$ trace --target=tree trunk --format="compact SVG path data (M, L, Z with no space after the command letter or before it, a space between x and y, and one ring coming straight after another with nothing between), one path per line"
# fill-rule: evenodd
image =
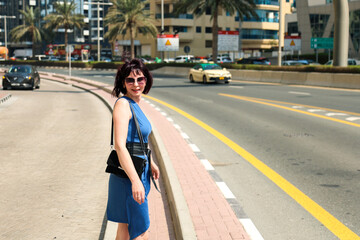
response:
M213 36L212 49L213 47L212 55L212 59L214 63L217 63L218 47L218 5L217 3L215 7L216 7L213 18Z
M135 57L135 52L134 39L134 37L135 39L133 30L132 26L133 27L131 23L130 27L130 31L131 47L131 59L134 59Z
M65 57L66 61L70 60L68 58L68 53L66 51L68 44L68 30L67 32L68 28L66 26L65 29L65 51L66 59Z

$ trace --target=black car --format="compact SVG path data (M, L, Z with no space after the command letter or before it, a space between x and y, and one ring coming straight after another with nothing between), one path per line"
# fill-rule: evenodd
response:
M28 65L14 65L7 71L5 71L5 74L2 79L3 79L2 85L4 90L10 88L25 88L30 89L39 88L40 86L40 77L38 72L34 66Z
M268 58L262 57L251 57L249 58L244 58L240 60L237 61L237 64L254 64L267 65L271 65L271 64Z

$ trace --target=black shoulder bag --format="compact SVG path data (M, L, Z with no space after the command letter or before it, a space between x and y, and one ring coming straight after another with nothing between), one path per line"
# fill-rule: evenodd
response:
M129 103L132 112L140 142L141 143L127 143L126 146L129 152L134 165L136 171L140 179L143 172L147 163L146 159L139 157L139 155L146 156L149 161L149 166L150 176L153 183L156 189L156 190L160 192L154 179L151 170L151 150L147 148L147 143L144 143L142 133L141 133L136 114L130 102ZM118 157L117 153L115 149L113 149L110 154L107 161L107 166L105 172L112 173L120 177L124 178L128 178L126 173L121 166ZM113 148L113 126L114 124L112 119L111 140L110 144Z

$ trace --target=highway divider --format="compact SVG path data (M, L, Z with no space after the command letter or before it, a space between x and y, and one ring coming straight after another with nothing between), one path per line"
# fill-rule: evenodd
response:
M313 86L330 87L339 88L360 89L360 74L338 73L330 73L308 72L279 71L259 70L249 70L227 69L232 75L232 80L240 80L260 82L267 82L291 85L302 85ZM166 66L159 69L153 70L152 73L185 77L188 77L189 69L191 68L181 67L170 67Z

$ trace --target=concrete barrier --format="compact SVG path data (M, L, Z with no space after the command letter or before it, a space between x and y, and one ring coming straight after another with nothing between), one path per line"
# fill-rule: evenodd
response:
M308 72L273 71L245 70L232 69L228 69L231 74L233 80L241 80L263 82L279 83L284 84L306 85L311 86L332 87L339 88L360 89L360 74L352 74L330 73ZM151 71L156 74L161 74L172 75L176 76L187 77L190 68L182 67L165 67Z

